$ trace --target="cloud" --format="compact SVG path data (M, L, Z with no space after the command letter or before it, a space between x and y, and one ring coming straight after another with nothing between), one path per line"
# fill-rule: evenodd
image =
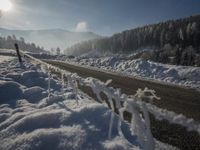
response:
M83 21L82 21L78 23L75 30L77 32L85 32L89 31L89 26L87 22Z

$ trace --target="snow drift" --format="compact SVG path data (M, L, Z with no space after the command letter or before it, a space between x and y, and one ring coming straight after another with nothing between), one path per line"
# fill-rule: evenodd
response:
M150 61L146 61L141 59L131 59L131 55L126 56L122 55L114 55L116 56L104 57L78 57L71 59L66 59L67 62L94 68L95 69L99 69L105 71L111 71L116 73L120 73L123 75L132 76L140 78L148 79L166 83L169 83L183 86L195 88L200 89L200 67L180 66L170 65L158 63Z
M16 60L0 64L2 80L0 82L1 83L0 90L4 90L6 86L7 91L0 94L5 100L0 102L0 149L10 150L13 149L19 150L28 149L61 149L121 149L135 149L143 149L143 144L142 146L138 139L137 134L131 134L130 127L126 122L120 121L121 127L120 131L118 124L120 118L102 104L97 104L84 94L76 90L76 84L73 83L73 76L69 76L70 82L67 87L62 83L63 81L53 79L53 77L46 74L37 66L35 66L26 61L24 62L24 66L19 65ZM156 149L164 148L167 149L174 149L173 147L156 141ZM94 82L94 80L88 79L83 82L104 88L103 83ZM95 93L99 92L97 87ZM19 93L15 93L16 90L20 91ZM123 132L123 136L118 132ZM145 141L145 139L140 139L141 141ZM111 118L112 123L109 123ZM132 127L136 129L138 127ZM132 132L136 133L138 132L134 131Z

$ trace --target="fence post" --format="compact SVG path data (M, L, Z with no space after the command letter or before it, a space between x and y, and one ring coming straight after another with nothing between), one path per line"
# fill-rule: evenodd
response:
M19 52L19 48L17 43L14 44L14 45L16 49L17 55L20 63L21 65L22 61L21 56Z

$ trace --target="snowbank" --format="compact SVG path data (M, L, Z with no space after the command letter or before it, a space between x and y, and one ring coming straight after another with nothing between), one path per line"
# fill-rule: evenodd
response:
M200 89L200 67L178 66L173 65L169 65L147 61L139 59L136 59L132 60L130 56L125 57L120 55L121 56L116 55L118 56L108 57L102 57L98 58L90 57L85 57L70 59L65 60L70 63L74 63L85 66L103 70L110 71L118 73L121 73L125 75L154 80L162 82L172 83L173 84L189 87Z
M0 64L2 81L0 83L0 109L0 149L9 150L32 150L46 149L50 150L83 149L101 150L105 149L126 150L130 149L137 150L142 148L137 141L137 137L130 134L128 123L122 122L121 126L125 137L119 136L117 124L119 119L115 114L113 117L113 125L111 138L108 140L109 125L110 119L112 114L110 110L102 105L96 103L79 91L78 92L78 106L77 104L76 97L72 88L64 86L62 89L61 81L56 80L48 77L48 75L42 72L40 68L33 65L28 62L24 62L24 66L20 66L17 62L17 60L11 60L13 61L5 62ZM156 149L174 149L173 147L156 141Z
M8 61L13 59L13 57L9 56L0 56L0 63L5 62L3 61ZM0 52L1 54L1 50Z

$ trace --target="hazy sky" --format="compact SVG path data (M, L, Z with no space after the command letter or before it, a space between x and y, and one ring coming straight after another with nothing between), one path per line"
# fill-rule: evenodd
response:
M41 29L60 28L72 31L90 31L95 32L102 35L110 35L116 32L132 28L146 24L156 23L162 21L170 19L178 18L195 14L200 14L200 0L9 0L12 4L12 8L10 11L4 12L2 17L0 19L0 27L4 27L12 29ZM0 6L2 1L0 0Z

